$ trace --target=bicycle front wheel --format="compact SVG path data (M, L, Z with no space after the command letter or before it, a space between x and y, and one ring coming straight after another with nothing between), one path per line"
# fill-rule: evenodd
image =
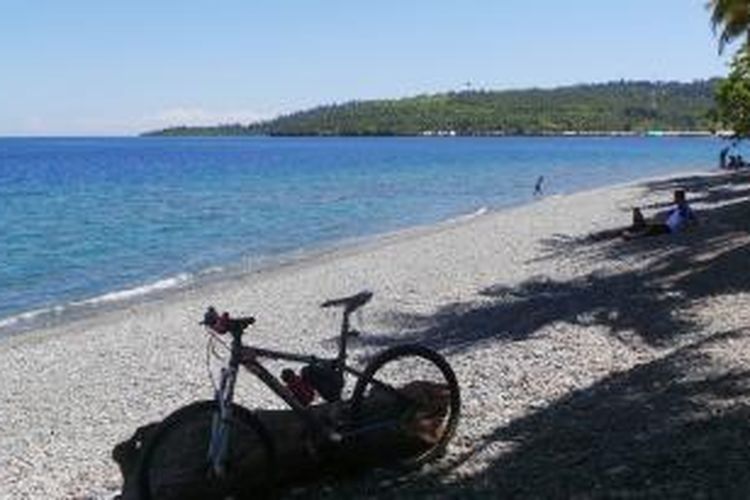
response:
M208 450L211 437L212 420L219 410L216 401L199 401L177 410L162 422L152 438L145 444L138 472L138 487L141 500L198 499L242 499L266 496L272 486L274 470L274 456L272 442L266 430L257 418L246 408L233 404L229 426L229 446L226 472L220 477L216 477L208 459Z
M408 344L394 347L379 354L369 363L354 389L351 406L354 423L366 443L368 435L373 437L374 455L378 455L383 460L402 468L412 468L417 467L442 455L458 424L460 413L460 391L455 374L445 358L436 352L423 346ZM380 456L385 448L389 451L388 456ZM388 437L388 444L384 447L384 437Z

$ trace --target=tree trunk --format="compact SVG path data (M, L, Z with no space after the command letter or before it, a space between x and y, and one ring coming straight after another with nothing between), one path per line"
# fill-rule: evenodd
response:
M276 479L281 484L299 483L307 479L313 479L324 473L338 473L366 467L391 463L399 458L411 456L435 443L442 433L442 425L449 406L449 395L443 386L427 382L414 382L400 389L417 405L411 407L409 413L412 417L407 420L396 418L404 414L404 409L393 404L393 398L385 399L376 395L363 400L362 413L366 422L398 421L398 425L373 426L366 432L359 433L324 451L312 445L310 432L302 419L291 410L259 410L256 414L268 431L273 440L276 454ZM138 428L130 439L115 446L111 455L120 468L123 477L122 500L137 500L135 479L140 450L157 428L158 422ZM345 403L320 404L312 408L317 417L330 421L341 421L340 415L346 410Z

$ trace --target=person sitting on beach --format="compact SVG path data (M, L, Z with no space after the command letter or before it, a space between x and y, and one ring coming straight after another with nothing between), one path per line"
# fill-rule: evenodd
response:
M731 170L734 170L739 168L740 160L738 155L731 155L729 158L729 162L727 168Z
M664 234L673 234L681 231L690 224L697 224L697 218L694 212L687 203L684 189L674 191L674 202L675 206L668 212L667 217L664 223L647 223L639 208L633 208L633 222L630 228L623 232L623 237L629 239L644 236L652 236Z
M737 170L743 168L747 168L748 164L740 154L730 155L728 164L726 169L733 170Z

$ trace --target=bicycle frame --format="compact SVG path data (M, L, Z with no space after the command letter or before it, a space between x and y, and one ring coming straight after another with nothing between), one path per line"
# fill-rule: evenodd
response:
M311 365L328 363L333 362L336 370L358 377L362 376L362 372L347 365L342 357L332 358L321 358L316 356L299 354L253 347L249 346L242 346L239 364L258 378L276 394L282 399L313 429L333 441L337 441L341 439L337 432L316 417L308 407L301 404L288 387L259 362L258 359L282 360Z
M347 338L350 334L349 323L349 313L345 312L341 329L338 354L336 358L326 358L242 345L242 332L231 332L232 338L230 349L230 357L227 366L222 367L219 386L216 391L215 396L219 411L212 420L211 440L209 444L208 457L216 474L221 478L225 471L231 414L235 387L240 365L258 378L286 403L311 429L331 442L340 442L343 436L334 428L314 415L310 409L299 402L290 389L257 360L259 359L282 360L311 365L327 363L332 363L336 370L358 377L362 376L363 372L346 365L346 357Z
M207 363L214 387L215 401L201 401L181 409L166 420L146 443L138 465L138 492L145 498L155 498L167 490L180 497L194 494L197 484L205 479L207 491L240 497L251 483L245 476L252 468L262 487L273 484L277 458L287 456L293 449L318 462L334 459L350 446L364 444L363 450L387 442L393 437L401 456L394 456L394 465L417 466L439 457L454 434L460 413L460 391L455 375L445 358L430 348L416 344L405 344L387 348L364 360L356 359L357 368L349 367L346 352L348 337L358 334L349 328L349 315L368 302L373 293L362 292L350 297L328 300L320 305L325 308L344 307L337 356L316 356L243 345L243 334L255 321L252 316L232 317L209 306L202 321L210 335ZM279 421L265 418L234 402L240 368L245 368L284 401L293 413L296 425L276 425ZM278 377L273 374L286 362L306 364L299 380L286 366ZM210 357L219 358L220 378L216 380ZM322 396L323 404L308 407L315 395L313 388ZM285 434L277 445L272 434ZM196 457L193 451L207 450ZM279 363L266 363L262 360L283 361Z

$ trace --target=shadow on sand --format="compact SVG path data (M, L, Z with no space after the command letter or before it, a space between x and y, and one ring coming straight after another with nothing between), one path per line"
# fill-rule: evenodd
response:
M482 440L475 453L498 445L511 450L493 461L481 472L437 489L434 485L436 477L422 476L392 492L394 496L415 496L440 491L444 497L556 498L747 498L750 484L750 370L721 370L714 367L705 351L720 343L748 335L735 331L720 334L677 350L665 357L610 376L590 387L576 391L554 402L549 406L497 429Z
M569 281L557 281L542 277L533 278L514 287L498 284L479 291L484 300L468 303L454 303L443 307L433 315L425 316L394 312L386 319L392 330L406 333L375 335L363 338L363 342L386 345L407 341L424 343L447 353L476 349L483 342L523 340L551 323L562 321L574 324L607 326L615 336L625 332L633 333L652 345L668 345L683 334L699 330L702 324L688 312L696 302L710 297L750 290L750 177L743 173L680 179L652 183L646 186L670 199L672 189L688 185L690 202L703 201L697 211L701 225L689 232L628 241L619 239L619 230L609 230L579 238L557 237L544 241L544 259L553 259L563 255L580 254L589 260L652 259L648 268L623 272L610 271L595 272Z
M702 330L701 320L689 313L695 304L711 297L750 291L750 178L744 173L695 177L650 183L647 188L669 200L673 189L686 188L691 202L699 205L700 226L692 233L622 242L612 230L575 239L560 237L544 242L547 258L577 252L596 260L652 258L650 266L635 271L594 273L568 282L535 277L513 288L500 284L480 291L482 301L449 304L430 317L394 313L388 320L394 330L407 328L408 334L365 337L362 341L379 344L407 341L423 342L449 354L481 348L482 343L524 340L555 321L604 326L615 336L626 331L655 346L683 345L664 357L608 377L591 386L574 391L543 408L492 431L463 462L497 445L506 450L481 471L439 486L440 473L423 473L396 487L377 490L377 496L413 496L521 498L686 498L747 498L750 492L750 373L742 364L722 365L710 352L733 341L750 347L748 324L686 345L678 342L685 334Z

